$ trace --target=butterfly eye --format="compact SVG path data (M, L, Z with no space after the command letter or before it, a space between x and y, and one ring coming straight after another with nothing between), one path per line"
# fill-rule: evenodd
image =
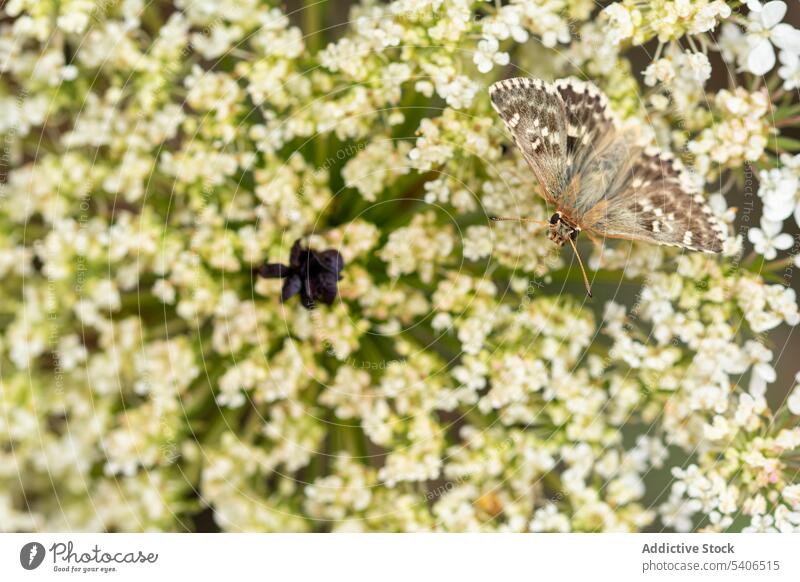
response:
M577 236L579 232L577 229L573 229L570 233L570 237L574 242L577 238Z
M549 221L551 225L555 225L560 219L560 217L558 213L554 213L556 214L553 214Z

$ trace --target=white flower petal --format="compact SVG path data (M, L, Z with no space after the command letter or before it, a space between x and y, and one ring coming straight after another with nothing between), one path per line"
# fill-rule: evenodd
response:
M783 224L782 221L775 221L762 218L760 222L761 228L767 237L767 238L771 238L778 234L782 231Z
M774 67L776 59L772 44L766 39L761 39L751 50L747 57L747 70L753 74L758 75L764 75Z
M800 62L800 55L799 53L786 50L782 50L779 55L779 59L782 64L791 69L796 68Z
M759 0L747 0L746 4L749 10L756 13L761 12L763 8Z
M787 400L787 406L790 412L795 415L800 416L800 384L794 387L794 389L789 396Z
M770 364L764 363L760 363L755 365L753 370L756 375L768 383L776 382L775 381L777 377L775 369Z
M772 244L776 249L781 250L786 250L792 247L794 243L794 238L790 234L786 233L782 233L773 239Z
M715 215L721 215L725 213L728 208L728 206L724 196L718 193L715 193L710 196L708 201L711 208Z
M757 247L761 246L765 243L766 239L763 232L758 228L751 228L748 232L748 238L751 243Z
M770 37L773 43L780 49L796 54L800 51L800 31L789 24L782 23L775 26L771 33Z
M764 217L770 221L781 222L785 220L790 216L791 216L794 209L794 205L793 201L788 201L788 203L775 203L771 202L767 203L765 200L764 213Z
M787 5L781 0L774 0L764 5L760 13L760 20L764 27L770 29L782 21L787 11Z
M762 378L755 374L753 374L750 379L749 388L748 388L751 395L755 397L763 397L766 395L767 387L767 382Z

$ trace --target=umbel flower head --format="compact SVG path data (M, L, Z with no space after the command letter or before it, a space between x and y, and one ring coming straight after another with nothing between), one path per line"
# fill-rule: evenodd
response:
M307 309L313 309L317 300L331 306L338 292L338 282L341 278L341 272L344 267L344 261L338 250L330 249L320 252L301 247L301 239L297 239L291 248L289 266L279 263L266 263L258 269L258 274L265 278L285 278L280 299L284 301L299 293L302 305Z

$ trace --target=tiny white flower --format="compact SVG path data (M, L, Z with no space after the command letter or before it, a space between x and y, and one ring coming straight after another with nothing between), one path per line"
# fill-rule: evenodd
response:
M726 224L730 224L734 221L737 209L728 207L727 201L723 195L719 193L715 193L710 196L708 202L714 216L719 220Z
M770 260L774 259L777 255L777 251L789 249L793 243L793 239L791 235L781 232L782 228L782 222L778 222L772 221L762 218L761 223L761 228L751 228L748 233L748 238L754 246L757 253L763 255L765 259Z
M622 41L633 36L634 30L634 25L630 10L619 3L611 3L603 12L608 19L609 24L608 29L608 40L614 45L618 45Z
M800 372L798 372L795 377L795 386L789 396L788 396L786 404L788 409L793 415L800 416Z
M752 372L749 388L750 393L756 397L763 397L766 392L766 388L768 384L775 382L777 375L775 370L771 363L773 359L773 352L760 343L755 341L749 341L744 345L746 350L753 363Z
M704 83L711 77L712 68L707 56L700 52L684 51L685 61L687 67L687 71L691 79L700 83Z
M787 10L786 4L781 0L774 0L764 5L760 11L754 11L749 14L748 35L749 51L746 61L746 69L756 75L764 75L774 67L776 59L773 45L780 49L795 53L800 53L800 32L792 26L782 22Z
M779 59L782 65L778 70L778 75L784 80L783 89L787 91L800 88L800 57L799 53L782 50L779 54Z
M800 484L796 484L794 485L790 485L784 488L782 494L783 499L790 504L793 508L800 508Z
M521 8L517 5L502 6L495 19L486 19L483 26L483 30L484 36L493 36L501 40L512 38L519 43L526 42L529 36L528 32L521 24L522 17Z
M731 63L741 59L747 53L747 44L745 36L740 27L727 21L722 27L720 36L718 40L718 46L724 60Z
M501 66L508 64L510 58L508 53L499 51L499 41L493 37L487 37L478 42L478 48L473 57L473 61L477 66L480 73L488 73L493 67L495 63Z
M759 174L760 185L758 192L764 203L764 216L769 220L775 222L781 222L790 216L795 208L795 198L800 182L797 173L790 168L785 167L762 171Z
M415 85L415 90L421 94L426 97L431 97L434 92L434 87L431 82L426 80L417 81Z
M673 82L677 74L672 60L668 58L662 58L650 64L644 71L644 81L647 86L655 86L658 82L667 84Z

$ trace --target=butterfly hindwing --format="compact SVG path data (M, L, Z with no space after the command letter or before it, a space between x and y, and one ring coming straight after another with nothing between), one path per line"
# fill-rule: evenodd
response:
M726 232L715 218L710 208L688 179L679 160L654 148L635 148L631 153L630 162L621 164L617 177L603 197L581 217L581 227L594 236L631 239L713 253L721 252ZM627 140L623 133L616 141Z
M566 156L567 150L567 140L564 105L554 86L537 79L515 78L498 82L491 86L490 93L492 104L511 133L515 142L520 149L543 189L545 197L552 203L557 203L557 198L563 187L567 174Z

